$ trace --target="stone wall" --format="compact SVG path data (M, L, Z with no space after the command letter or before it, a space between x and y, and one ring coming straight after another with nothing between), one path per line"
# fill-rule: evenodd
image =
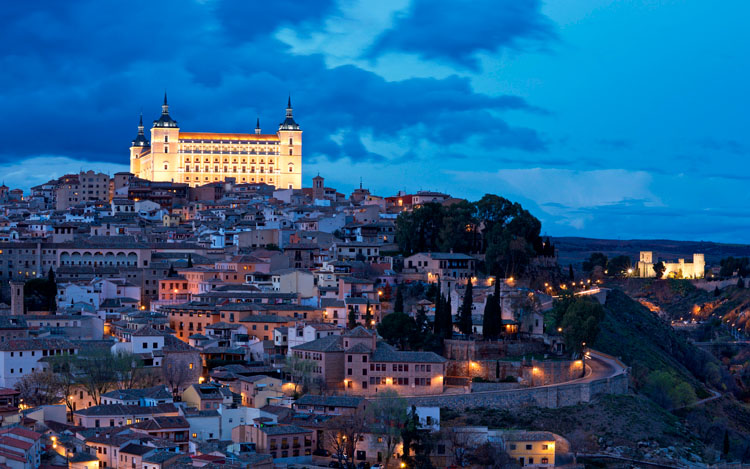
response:
M518 356L545 353L547 346L542 342L481 341L467 340L444 340L444 351L443 355L448 359L469 361L484 360L491 360L513 356Z
M458 410L463 410L474 407L491 407L508 409L523 406L532 406L552 408L568 406L590 401L596 396L606 394L624 394L628 392L628 374L623 372L608 378L587 382L500 391L475 392L464 394L432 396L428 397L413 397L407 398L409 405L427 405L451 408Z
M527 384L534 386L548 385L566 382L581 377L583 363L579 360L520 360L516 361L506 360L490 360L464 361L450 360L446 368L446 376L456 377L480 378L490 381L500 381L509 377L520 378Z

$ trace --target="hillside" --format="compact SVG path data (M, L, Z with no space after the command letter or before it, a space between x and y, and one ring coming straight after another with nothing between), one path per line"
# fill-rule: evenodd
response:
M727 244L699 241L647 240L616 240L573 237L553 237L551 239L555 245L560 265L564 266L571 264L577 269L581 269L581 263L589 257L593 252L603 252L610 258L619 255L626 255L637 261L638 256L640 251L653 251L655 257L668 260L682 258L691 259L693 253L704 253L707 264L715 264L724 257L733 256L737 257L750 256L750 245Z
M686 339L677 334L668 323L662 320L648 309L619 290L610 290L605 305L605 317L601 324L601 329L594 346L597 350L619 357L631 367L633 384L638 389L645 385L650 373L657 371L668 371L692 386L698 398L708 396L706 388L701 382L708 372L720 367L720 363L711 355L688 343Z

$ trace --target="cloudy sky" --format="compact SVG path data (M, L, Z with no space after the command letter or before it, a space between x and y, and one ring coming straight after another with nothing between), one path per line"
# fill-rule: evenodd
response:
M520 202L541 219L547 234L618 238L658 238L750 242L748 97L750 34L746 26L750 3L745 0L547 0L408 0L316 1L275 0L120 2L47 0L32 9L24 2L7 2L0 37L0 102L3 144L0 150L0 169L6 184L24 189L81 167L112 172L127 169L129 141L134 139L139 112L147 122L158 117L163 91L168 90L172 115L186 131L251 132L258 116L265 131L273 131L282 119L289 92L303 133L304 184L319 172L332 187L348 192L362 180L373 192L386 195L402 190L438 190L474 200L490 191Z

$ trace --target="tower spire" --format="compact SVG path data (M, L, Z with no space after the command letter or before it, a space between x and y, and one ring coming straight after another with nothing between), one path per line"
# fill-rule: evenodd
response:
M286 110L286 117L288 118L292 118L293 116L293 110L291 102L291 97L289 94L288 100L288 104Z
M144 129L142 115L141 111L139 119L138 131L136 139L132 141L132 146L148 147L150 145L144 134Z
M169 113L169 108L167 98L167 93L165 89L164 98L164 99L162 107L162 114L164 115L168 115Z
M255 132L256 134L260 134L261 132L261 130L259 122L259 116L256 120L256 125Z

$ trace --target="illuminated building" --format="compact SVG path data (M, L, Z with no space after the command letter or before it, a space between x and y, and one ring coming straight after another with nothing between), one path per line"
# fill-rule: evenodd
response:
M183 132L170 114L165 93L161 116L153 122L150 141L145 137L142 116L139 124L137 137L132 141L130 149L130 170L136 177L153 181L165 181L188 184L194 186L221 181L229 177L234 178L237 183L263 183L286 189L301 189L301 141L302 131L293 118L291 99L289 99L285 119L275 134L262 134L258 120L254 134L233 133Z

